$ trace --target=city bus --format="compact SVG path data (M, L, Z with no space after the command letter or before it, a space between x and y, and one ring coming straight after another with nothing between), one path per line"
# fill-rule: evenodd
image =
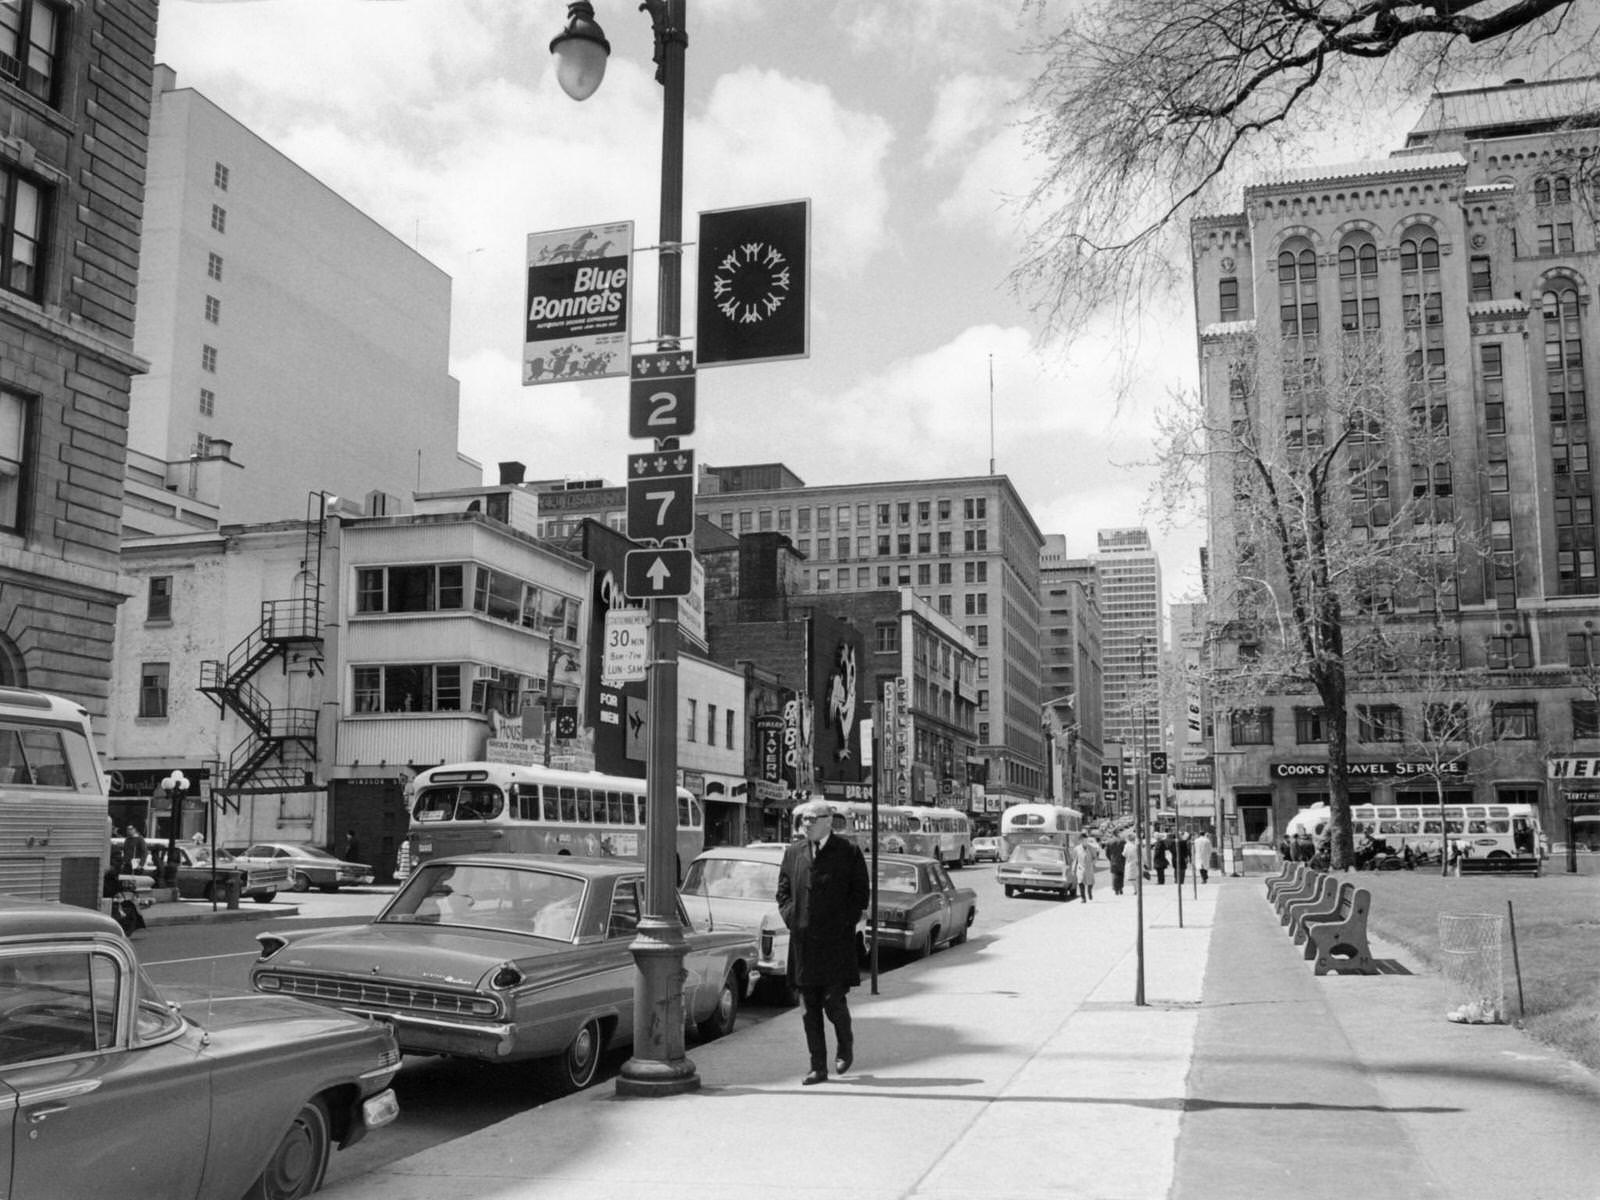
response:
M908 852L936 858L943 863L964 866L972 859L972 837L970 817L964 812L950 808L919 806L911 806L906 810L908 818L908 844L911 848Z
M854 843L865 853L871 853L872 807L871 802L834 800L825 800L834 811L833 829L835 833ZM878 850L883 853L922 853L912 849L910 807L879 804L878 809ZM792 837L803 836L804 831L795 825L792 830Z
M469 762L439 766L420 772L410 785L408 847L410 869L427 859L458 854L500 852L630 858L642 861L647 857L645 780L527 765L487 762ZM704 846L704 819L700 803L688 790L678 787L675 841L678 877Z
M1417 859L1436 861L1445 837L1463 853L1482 858L1548 858L1548 847L1541 827L1537 806L1518 803L1498 804L1447 804L1443 806L1359 804L1351 806L1352 834L1358 844L1366 834L1398 856L1408 848ZM1286 826L1290 837L1302 831L1318 838L1325 832L1330 818L1329 805L1317 804L1300 809Z
M95 751L89 713L73 701L36 692L0 687L0 831L0 893L33 899L54 900L89 908L99 907L110 846L109 790Z
M1082 817L1079 811L1071 807L1041 803L1024 803L1010 806L1002 812L1000 824L1000 861L1008 860L1013 849L1018 845L1045 842L1071 848L1073 835L1081 831Z

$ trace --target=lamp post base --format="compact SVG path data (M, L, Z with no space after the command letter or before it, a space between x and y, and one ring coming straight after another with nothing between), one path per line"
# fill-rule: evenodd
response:
M698 1090L701 1083L693 1063L686 1056L683 990L687 975L683 962L687 947L679 923L647 915L640 921L635 941L629 946L636 963L634 1007L634 1055L621 1066L614 1088L618 1096L667 1096Z

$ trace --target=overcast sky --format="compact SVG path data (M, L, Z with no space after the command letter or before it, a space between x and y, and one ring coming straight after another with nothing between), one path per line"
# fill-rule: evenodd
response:
M1035 69L1026 48L1041 31L1009 0L689 0L684 236L693 238L696 211L807 197L812 203L811 344L808 360L707 369L700 377L698 429L689 442L703 465L783 461L811 485L980 474L1008 474L1044 532L1065 534L1070 553L1092 553L1097 528L1151 524L1172 599L1197 595L1200 523L1166 531L1146 511L1151 412L1173 389L1194 388L1196 348L1187 294L1150 306L1135 337L1113 338L1109 326L1084 330L1070 345L1043 341L1029 303L1005 285L1023 234L1017 203L1033 179L1016 103ZM162 0L157 59L453 277L451 371L461 382L460 449L493 472L502 458L525 461L532 477L625 477L625 455L649 447L627 437L627 383L622 379L526 388L519 383L525 244L528 232L632 219L637 247L657 241L661 100L651 64L649 20L634 0L596 0L597 16L614 48L605 82L589 101L574 104L557 88L547 45L566 17L561 0ZM633 339L654 333L655 254L637 254ZM693 332L693 250L686 259L684 332Z

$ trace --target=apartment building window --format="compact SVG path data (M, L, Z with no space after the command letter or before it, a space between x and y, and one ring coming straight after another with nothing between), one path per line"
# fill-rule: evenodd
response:
M811 508L807 506L803 506L797 509L797 532L809 532L811 528Z
M989 646L989 628L986 624L975 627L974 645L980 648Z
M147 584L147 610L145 619L147 623L166 623L172 620L172 591L173 577L169 575L151 576Z
M909 586L911 582L911 570L909 564L902 564L897 567L896 572L896 577L897 585L902 586Z
M1537 704L1533 702L1504 702L1493 704L1491 710L1492 735L1499 740L1535 740L1538 736Z
M47 226L47 191L42 185L14 170L6 169L0 176L4 186L3 210L0 214L4 226L0 230L0 284L7 290L34 300L41 299L43 278L39 271L42 244Z
M896 540L896 550L899 555L904 556L911 554L911 535L907 533L897 535Z
M1230 741L1234 745L1273 745L1273 710L1270 706L1246 709L1234 709L1229 712Z
M1574 739L1600 739L1600 705L1593 700L1572 700L1570 704Z
M989 722L979 722L977 738L980 744L988 744L990 735L990 726Z
M1464 702L1434 702L1426 705L1423 714L1423 735L1426 740L1437 743L1466 741L1470 732L1468 711Z
M839 590L850 590L851 572L848 567L839 567L836 572L836 576L837 586Z
M146 662L141 665L138 716L142 718L164 718L168 716L169 664L165 662Z
M1358 740L1369 743L1400 742L1404 740L1403 711L1398 705L1357 705Z
M987 615L987 593L970 593L965 596L965 615Z
M865 559L872 556L872 544L870 535L861 535L856 538L856 546L855 557L861 559Z
M825 506L818 506L815 511L815 527L817 532L831 532L831 510Z
M201 388L199 399L199 410L202 416L215 416L215 392L209 389Z
M930 522L932 509L931 501L927 500L921 500L917 502L917 518L919 524L925 524Z
M938 563L938 583L942 585L947 585L953 582L953 565L948 561L942 561Z
M1296 740L1297 744L1318 744L1327 743L1328 733L1326 715L1320 707L1309 707L1295 706L1294 713Z
M1378 286L1378 259L1376 246L1369 236L1364 235L1341 246L1339 253L1339 267L1341 310L1341 329L1346 332L1362 332L1378 329L1380 325Z
M1505 431L1503 360L1502 345L1496 344L1483 344L1480 348L1479 390L1484 414L1484 432L1490 435L1503 435Z
M222 206L213 204L211 208L211 216L210 220L211 226L216 232L225 233L226 229L226 211Z
M221 301L216 296L206 295L204 305L204 313L206 322L219 325Z
M1319 310L1316 296L1317 266L1315 253L1308 245L1299 244L1285 247L1278 255L1279 300L1281 333L1284 338L1315 337L1319 331Z
M58 64L62 23L62 11L59 5L41 0L10 0L0 5L0 76L45 103L54 105L57 100Z
M891 505L888 503L878 503L876 511L877 523L881 525L888 525L891 520Z
M707 746L715 746L718 726L718 714L717 705L708 702L707 707L706 742Z
M1474 301L1493 299L1491 259L1487 256L1471 256L1469 263L1469 277L1470 299Z
M358 714L452 712L462 711L462 669L459 663L402 663L378 665L359 665L352 668L352 711ZM502 687L503 703L514 704L518 691Z
M25 499L31 486L31 465L27 458L35 402L30 398L11 391L0 390L0 530L20 531L26 514Z
M816 573L815 586L815 590L819 592L831 591L832 585L832 575L826 570L820 570Z
M1237 320L1239 312L1239 285L1236 277L1224 277L1219 280L1219 320L1224 322Z
M899 629L897 623L886 621L875 623L875 649L877 653L894 653L899 651Z
M737 515L738 525L738 529L740 533L747 533L752 531L754 515L751 510L740 510Z
M964 501L964 514L966 520L986 520L986 506L987 502L985 497L966 497Z
M733 530L734 516L733 512L729 511L722 511L718 516L717 520L723 530L730 532Z
M917 565L917 584L920 586L930 586L932 582L931 564L923 563Z
M1536 227L1536 247L1538 255L1570 254L1574 251L1573 223L1569 222L1540 223Z
M987 582L987 562L981 561L969 561L964 564L964 572L965 582L971 584L981 584Z
M686 708L686 740L692 743L697 741L698 735L698 704L697 700L690 698L685 700Z
M211 373L215 373L217 369L217 351L215 347L210 345L203 345L202 352L202 370Z
M980 712L987 712L989 707L989 689L979 689L977 693L977 707Z
M777 530L780 532L786 532L790 531L792 527L793 515L792 511L788 509L782 509L777 511Z
M215 252L208 252L207 276L212 280L221 281L223 277L223 257Z
M952 551L952 535L950 531L941 531L937 533L936 552L941 555L949 555Z
M816 539L816 552L815 557L817 561L826 561L831 557L832 543L832 538L820 537Z
M856 573L856 587L860 590L870 590L872 585L871 582L872 568L868 567L858 567Z
M932 550L931 534L927 533L919 533L917 536L917 553L924 555L930 554Z
M953 614L953 597L949 594L939 594L937 604L937 609L940 614L944 616L949 616Z
M964 530L964 547L967 552L987 552L987 530L983 528L969 529Z
M1491 670L1530 669L1532 665L1532 649L1531 636L1493 636L1487 639L1486 652L1487 667Z
M768 509L761 509L758 513L758 528L762 531L769 531L773 529L774 525L774 515L772 510Z
M217 161L214 165L214 187L220 191L228 191L230 172L228 166Z
M952 515L952 501L948 499L941 499L937 501L937 519L942 522L950 520Z
M389 614L461 610L465 607L464 582L465 567L458 563L444 564L416 564L359 568L356 575L357 613L391 613ZM525 605L520 595L521 584L511 577L500 575L496 581L484 586L484 600L479 609L487 612L491 596L504 598L490 614L520 623Z

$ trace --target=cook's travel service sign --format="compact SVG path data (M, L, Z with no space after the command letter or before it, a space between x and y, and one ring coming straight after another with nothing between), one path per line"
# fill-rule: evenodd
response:
M527 292L523 381L525 386L624 375L629 372L629 286L632 244L632 222L618 223L530 234L527 241Z
M808 353L808 259L809 201L802 200L755 207L701 212L698 247L696 354L698 366L806 357Z

